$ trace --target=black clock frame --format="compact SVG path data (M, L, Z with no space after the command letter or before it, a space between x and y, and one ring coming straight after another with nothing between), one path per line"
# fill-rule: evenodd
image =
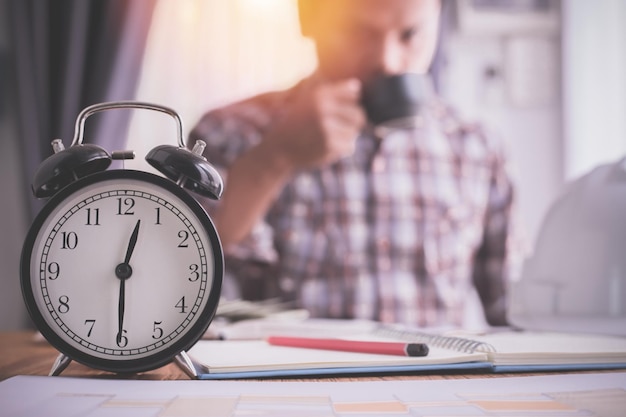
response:
M169 363L180 353L188 350L203 336L215 315L220 296L224 270L223 253L220 240L213 222L199 202L186 191L171 180L148 172L134 170L122 169L98 172L81 178L58 191L46 204L36 217L27 234L22 251L20 273L22 294L28 311L35 325L52 346L71 359L90 367L117 373L132 373L148 371L161 367ZM163 350L142 358L126 359L109 359L99 358L77 349L62 339L48 324L39 310L33 294L33 289L31 285L30 268L34 245L44 222L57 206L76 192L87 186L100 182L118 179L132 179L146 182L170 192L182 200L200 221L210 239L214 262L214 274L206 305L202 311L198 313L201 317L177 341Z

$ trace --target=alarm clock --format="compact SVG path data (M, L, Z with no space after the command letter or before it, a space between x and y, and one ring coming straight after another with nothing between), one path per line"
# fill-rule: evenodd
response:
M189 191L204 197L218 200L224 187L221 177L202 155L204 143L199 140L192 151L184 147L182 122L176 111L163 106L139 102L108 102L87 107L78 115L73 143L67 150L60 139L53 141L54 154L41 164L35 176L32 189L37 198L50 198L35 219L26 236L21 256L21 287L27 310L41 334L61 352L50 373L57 376L73 360L93 368L119 373L132 373L152 370L174 361L190 376L197 376L193 365L186 353L203 335L214 317L220 296L223 273L223 254L216 228L205 210ZM144 158L164 176L130 169L108 169L113 159L129 159L135 156L133 151L108 152L99 146L83 143L85 119L96 112L122 108L153 110L172 115L177 125L178 146L162 145L151 150Z

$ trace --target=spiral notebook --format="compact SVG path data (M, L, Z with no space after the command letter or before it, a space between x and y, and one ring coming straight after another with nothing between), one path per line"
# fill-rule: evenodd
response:
M223 340L204 340L197 343L189 352L201 379L222 379L276 377L293 377L409 373L432 373L450 371L491 373L496 372L530 372L572 370L626 369L626 338L607 336L545 332L503 331L474 334L451 333L441 334L425 332L420 330L385 326L373 323L336 322L331 324L317 321L301 323L297 330L299 335L333 337L355 340L422 342L429 346L428 356L415 357L346 352L270 345L263 337L280 333L293 335L296 330L291 331L278 322L265 328L271 334L249 333L250 338L239 337Z

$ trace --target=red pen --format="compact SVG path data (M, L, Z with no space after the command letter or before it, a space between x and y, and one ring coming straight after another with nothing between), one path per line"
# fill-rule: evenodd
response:
M385 342L379 341L361 341L353 340L298 337L282 336L271 336L267 338L267 342L272 345L304 348L317 349L379 354L407 356L426 356L429 350L427 345L423 343Z

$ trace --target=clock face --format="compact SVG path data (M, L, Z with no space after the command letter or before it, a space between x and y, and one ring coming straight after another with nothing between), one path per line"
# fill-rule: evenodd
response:
M61 351L70 357L93 367L120 372L152 369L168 362L179 352L188 348L200 338L208 326L216 310L221 286L223 266L221 246L212 223L197 201L172 182L156 175L138 171L114 170L91 175L71 184L53 197L36 219L25 243L22 258L22 287L29 311L44 336Z

